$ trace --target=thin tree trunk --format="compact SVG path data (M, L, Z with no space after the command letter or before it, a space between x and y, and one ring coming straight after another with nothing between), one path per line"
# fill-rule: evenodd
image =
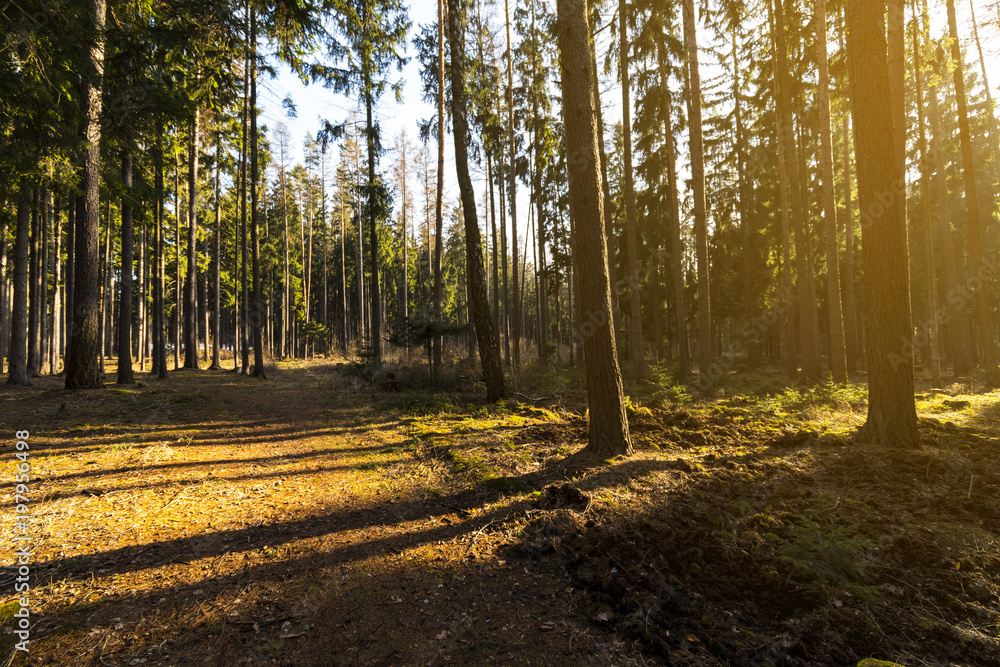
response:
M31 193L32 187L26 177L22 177L20 184L20 193L17 205L17 216L14 247L13 299L8 357L8 375L7 384L17 386L31 386L28 378L26 353L28 318L28 278Z
M817 58L819 74L819 101L822 174L827 268L827 288L829 311L830 343L830 364L834 383L844 383L848 381L846 344L841 297L838 227L836 204L832 126L830 106L830 83L827 42L826 0L816 0L815 25L817 44Z
M674 290L674 299L679 357L679 382L685 382L690 370L684 284L680 205L678 191L673 121L666 67L666 53L662 40L657 40L657 55L660 85L663 92L663 108L667 154L667 170L671 224L669 232L670 262L670 269Z
M40 263L40 228L41 224L40 197L39 189L36 183L32 191L30 244L29 257L28 299L27 372L29 377L34 378L40 376L40 339L39 335L40 311L39 285Z
M214 283L214 300L212 312L212 362L209 370L221 370L220 348L222 336L221 327L221 247L222 241L221 228L222 224L221 211L221 174L222 152L222 137L221 132L216 139L216 154L215 213L215 226Z
M620 76L622 87L623 132L624 144L625 227L628 264L630 307L629 343L633 379L638 382L646 377L646 366L643 331L641 286L639 276L639 244L636 226L636 209L632 151L632 139L629 66L629 46L627 24L626 0L619 0ZM695 99L700 101L700 81L697 64L693 64L692 69ZM700 103L691 106L698 106L697 119L691 118L700 125ZM693 32L689 38L689 53L695 38ZM697 193L695 199L696 210L699 205ZM543 228L539 219L539 234ZM696 166L695 181L698 179ZM700 156L692 162L700 161ZM688 25L685 21L686 35ZM698 49L694 46L695 55Z
M130 200L132 184L132 154L127 148L122 155L121 173L125 191L122 198L121 209L121 282L119 316L117 384L133 384L131 331L132 309L132 286L134 246L133 237L133 212Z
M511 44L511 29L510 0L505 0L506 48L507 72L507 98L509 121L508 133L509 139L509 175L508 192L511 219L512 279L512 285L514 304L512 308L512 341L514 380L516 387L516 380L520 367L521 313L518 297L520 290L518 268L519 263L516 195L517 191L516 180L516 145L515 141L516 129L514 116L513 75Z
M989 292L986 287L988 268L984 261L976 175L976 166L974 161L964 75L964 68L957 26L954 0L947 0L948 19L951 38L951 57L954 64L954 77L959 119L959 128L968 219L969 246L972 278L977 287L974 297L974 304L980 344L982 350L981 361L984 368L987 383L993 387L1000 383L1000 368L990 312Z
M846 115L842 122L844 154L845 228L845 248L843 294L843 305L845 325L847 369L849 374L856 372L859 353L859 341L857 323L857 310L855 296L854 248L855 244L852 170L851 153L850 122Z
M791 209L791 221L794 231L797 276L800 350L802 361L802 380L808 383L820 381L822 375L817 346L817 333L816 294L813 267L809 260L810 246L804 201L803 183L795 137L792 106L790 97L791 85L783 3L787 0L776 0L775 27L778 79L780 83L778 98L779 113L782 118L782 130L784 134L784 156Z
M198 354L197 325L198 309L196 303L197 275L196 247L197 233L197 183L199 156L199 110L196 105L189 138L189 156L187 242L186 254L187 262L184 290L184 346L185 350L184 369L199 369Z
M632 454L632 448L625 409L623 388L611 322L611 287L609 279L598 142L593 75L594 52L588 20L586 0L558 0L557 35L561 53L563 104L567 147L571 214L576 222L575 260L580 281L581 303L584 324L581 332L585 353L589 415L589 442L586 451L599 458Z
M241 122L241 163L239 252L241 261L238 293L240 293L239 306L241 362L239 367L242 375L249 375L249 333L248 329L249 297L247 231L248 221L247 199L248 191L248 142L249 136L248 127L250 110L250 79L254 77L255 67L252 71L251 52L249 48L245 56L244 75L244 91L243 110ZM249 42L251 30L250 6L248 1L246 9L246 34Z
M156 201L155 216L156 232L155 237L157 266L155 276L153 314L154 318L154 365L158 378L163 379L167 378L165 316L165 280L166 276L164 238L164 211L163 138L162 119L156 118L156 146L154 155Z
M263 351L263 320L261 302L260 259L260 249L258 207L259 170L258 161L258 120L257 97L257 26L256 5L251 7L251 93L250 97L251 125L251 231L253 284L252 285L252 308L251 321L253 337L254 359L254 377L265 378Z
M924 233L926 286L927 290L927 323L929 362L934 387L941 387L941 372L934 254L930 204L930 170L927 151L926 128L923 95L923 60L921 54L922 46L919 37L918 23L915 19L912 25L912 36L914 55L915 86L917 95L917 110L919 129L919 147L921 179L920 183L922 224ZM916 14L916 5L914 1L914 14Z
M695 9L693 0L684 0L683 10L684 18L684 34L688 60L690 95L690 118L689 122L696 244L698 279L699 366L699 388L703 391L709 391L714 383L712 373L712 335L710 298L708 240L702 124L702 97L699 67Z
M768 12L772 66L772 74L775 102L775 115L779 181L779 195L782 237L782 262L783 294L778 303L786 309L784 313L786 349L784 357L786 370L790 378L796 376L798 371L795 325L791 307L795 298L791 269L791 248L789 212L788 179L786 169L785 122L779 101L782 97L783 79L779 74L779 68L777 50L777 29L774 19L772 0L768 0Z

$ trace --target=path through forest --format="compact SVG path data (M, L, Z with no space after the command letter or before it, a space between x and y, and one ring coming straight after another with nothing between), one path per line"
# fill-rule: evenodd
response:
M572 392L545 408L512 403L485 407L461 392L390 391L337 365L282 363L265 381L206 371L186 371L131 387L67 394L57 378L37 378L33 390L0 392L2 430L30 429L35 552L31 664L693 664L852 664L869 655L915 664L988 664L1000 647L1000 465L996 460L1000 395L922 394L923 444L919 452L879 452L848 444L843 434L864 415L857 395L790 392L630 410L637 455L584 471L565 459L587 440ZM13 439L3 442L5 474L13 474ZM6 596L2 612L7 628L14 598ZM11 533L12 513L4 513L2 530ZM2 636L6 653L14 637Z

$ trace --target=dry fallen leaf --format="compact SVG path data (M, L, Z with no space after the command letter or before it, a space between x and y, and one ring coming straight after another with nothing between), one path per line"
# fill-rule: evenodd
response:
M438 640L443 640L447 638L449 634L447 630L443 630L441 633L436 636L437 641Z
M687 637L688 642L697 643L700 641L697 636L696 636L692 634Z

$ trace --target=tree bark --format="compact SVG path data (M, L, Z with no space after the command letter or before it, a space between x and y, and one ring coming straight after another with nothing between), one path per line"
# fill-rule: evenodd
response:
M587 0L558 0L557 34L561 55L563 107L568 155L568 170L571 214L576 222L575 260L580 283L583 346L585 355L589 413L589 440L586 452L600 458L632 454L632 447L625 408L622 381L611 323L611 300L600 171L593 74L594 53L588 21Z
M879 2L849 0L847 5L848 57L858 168L859 197L862 214L863 255L866 278L866 295L870 311L879 315L870 320L868 353L869 373L869 403L867 420L860 433L862 439L888 446L915 448L918 444L914 391L906 216L905 174L897 158L895 120L891 106L885 104L886 91L890 89L884 6Z
M505 382L499 351L490 313L489 299L486 284L482 245L476 207L475 195L469 172L467 147L468 125L466 117L464 47L464 14L458 0L449 0L449 27L451 63L452 115L457 176L461 193L465 232L468 284L479 354L489 402L506 399L509 395Z
M102 384L97 361L99 293L98 285L99 241L99 185L102 91L104 64L104 52L105 0L91 0L94 39L89 46L89 75L84 83L85 127L84 134L86 145L81 173L81 190L83 197L78 199L74 288L74 330L66 366L66 388L71 390L93 388L100 388Z

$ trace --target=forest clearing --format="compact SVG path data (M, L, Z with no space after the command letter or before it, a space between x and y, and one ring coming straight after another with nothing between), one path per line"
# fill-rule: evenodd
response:
M1000 666L1000 275L1000 0L13 0L0 8L0 513L5 546L0 584L0 665L626 665L918 667Z
M1000 648L1000 459L1000 392L966 395L962 386L920 394L921 446L917 451L877 452L850 442L865 410L865 392L856 386L799 391L764 373L732 383L725 399L690 400L682 388L663 387L629 409L636 454L583 468L571 458L588 439L579 380L541 376L531 389L551 396L536 403L483 404L477 391L441 392L420 385L420 374L396 368L405 390L386 392L345 365L317 362L278 363L265 382L225 372L184 371L134 387L66 395L57 378L46 378L25 394L0 393L0 426L7 432L30 426L36 521L35 620L29 664L346 664L504 664L847 665L872 656L911 665L993 665ZM3 635L5 655L15 638ZM5 624L13 607L5 596Z

